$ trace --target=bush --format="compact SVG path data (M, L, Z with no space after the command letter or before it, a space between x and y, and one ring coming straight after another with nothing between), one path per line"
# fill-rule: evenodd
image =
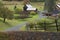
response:
M30 30L36 28L34 29L38 28L37 22L33 21L29 21L29 22L30 23L26 24L26 28L30 28Z
M28 18L30 13L27 11L22 11L20 14L20 18L24 18L22 19L27 18Z
M30 12L31 15L36 15L38 13L34 12Z
M23 10L21 9L17 9L19 8L15 9L15 13L18 14Z

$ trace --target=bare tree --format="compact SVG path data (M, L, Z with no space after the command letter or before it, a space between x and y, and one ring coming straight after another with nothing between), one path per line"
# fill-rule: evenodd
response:
M30 3L30 0L22 0L24 1L24 5Z

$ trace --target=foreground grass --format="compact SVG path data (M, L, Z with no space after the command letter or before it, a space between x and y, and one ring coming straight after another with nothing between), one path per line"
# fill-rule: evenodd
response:
M16 19L10 20L6 20L6 24L5 22L4 24L2 20L4 19L0 18L0 30L4 30L8 28L10 28L17 25L22 23L26 21L32 20L36 20L34 19L38 17L38 15L34 15L33 17L32 15L32 18L20 19Z
M6 20L6 22L4 24L1 17L0 20L0 30L2 30L15 26L25 21L15 20L17 19L10 20Z

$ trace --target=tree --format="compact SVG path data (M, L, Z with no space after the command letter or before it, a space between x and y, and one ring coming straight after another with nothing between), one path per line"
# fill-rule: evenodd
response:
M4 7L2 3L0 1L0 17L4 18L3 19L4 24L7 18L8 19L12 19L13 17L13 12L8 9L9 8Z
M30 0L22 0L24 1L24 5L30 3Z
M3 22L5 23L6 19L12 19L13 17L13 12L9 10L7 9L9 8L3 8L5 7L1 8L0 12L1 11L0 13L2 18L3 18Z
M56 0L45 0L45 9L43 9L49 11L47 12L52 12L56 6Z

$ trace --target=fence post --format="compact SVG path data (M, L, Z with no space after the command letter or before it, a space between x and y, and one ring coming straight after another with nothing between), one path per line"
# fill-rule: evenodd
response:
M26 31L30 30L29 29L29 25L30 24L26 23Z
M44 29L46 32L46 21L44 21Z
M55 19L56 27L58 33L58 21L59 20Z

